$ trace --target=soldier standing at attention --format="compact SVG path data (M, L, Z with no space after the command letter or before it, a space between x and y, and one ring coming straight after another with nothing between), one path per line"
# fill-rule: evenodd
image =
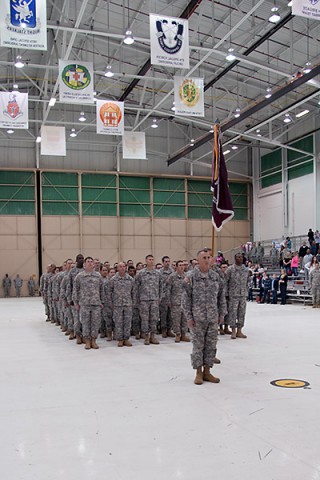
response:
M145 257L147 267L140 271L135 280L136 284L135 293L135 303L139 304L139 308L141 320L141 331L145 338L144 345L155 344L160 344L156 337L156 327L159 316L159 306L162 295L162 277L158 270L154 269L154 257L150 254Z
M4 295L5 297L9 297L10 295L11 284L12 284L11 280L7 273L6 273L4 278L3 279L3 283Z
M241 332L244 325L246 309L247 285L249 275L249 271L243 264L243 258L240 252L235 255L235 264L230 266L227 270L225 275L226 277L226 291L228 307L228 320L232 330L231 339L242 338L246 338L248 337Z
M118 266L118 270L114 277L109 282L107 290L107 301L111 306L113 310L113 319L115 327L115 338L118 342L118 347L126 346L131 348L132 344L129 340L131 330L132 316L133 296L134 280L126 272L126 264L123 262L119 262Z
M60 289L59 301L60 305L60 318L61 328L62 332L65 332L65 335L70 335L70 331L68 329L71 315L72 315L70 306L67 302L66 294L66 290L68 282L68 276L70 271L72 267L72 263L73 263L72 259L66 259L66 267L61 280Z
M182 295L185 276L184 267L184 263L181 259L176 262L176 270L173 274L169 276L166 287L167 303L170 307L172 323L173 323L173 330L175 334L175 342L178 343L181 341L190 342L190 338L186 335L187 329L187 320L181 306Z
M79 309L76 309L73 302L73 286L75 278L80 272L83 272L83 266L84 258L82 254L78 254L76 258L76 265L70 271L68 278L68 282L66 290L67 303L71 306L72 318L68 330L70 331L69 340L73 340L73 339L77 338L77 344L82 344L82 338L81 325L79 315Z
M73 293L72 297L75 309L80 313L80 319L82 326L82 332L85 343L85 349L98 349L99 347L96 343L101 322L101 310L103 306L102 300L103 292L102 278L99 272L94 271L94 262L92 257L87 257L84 261L84 270L77 275L74 281Z
M172 326L171 313L170 308L167 302L167 282L170 277L174 272L170 266L170 259L167 255L162 258L162 267L158 270L162 276L163 288L163 296L160 303L160 326L163 339L169 337L175 337L171 330Z
M52 265L50 263L47 267L47 272L42 274L40 279L39 286L40 293L43 299L43 303L45 307L45 314L47 317L46 322L50 321L50 314L48 300L47 296L48 278L51 272Z
M35 294L35 282L33 276L30 276L30 277L27 284L28 288L29 296L32 296L32 298Z
M182 296L182 307L187 319L188 325L192 332L192 338L193 348L191 356L192 367L196 370L195 385L201 385L205 381L215 383L219 383L220 379L211 374L209 369L213 367L216 350L219 318L222 318L226 313L226 301L223 281L218 274L210 268L211 255L209 249L203 249L198 252L197 259L199 263L188 275L184 284L184 290Z
M23 284L23 280L19 277L19 274L17 274L16 278L14 280L14 284L16 291L16 297L20 297L22 284Z
M263 260L264 256L264 248L261 244L261 242L258 242L258 246L256 248L257 253L256 254L257 263L261 264Z

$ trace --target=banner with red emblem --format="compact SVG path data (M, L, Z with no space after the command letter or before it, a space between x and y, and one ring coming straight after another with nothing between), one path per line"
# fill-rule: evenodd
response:
M116 135L124 135L124 102L119 102L108 100L97 100L96 105L96 114L97 130L97 134Z
M28 94L15 91L11 92L0 92L0 128L11 129L28 129Z

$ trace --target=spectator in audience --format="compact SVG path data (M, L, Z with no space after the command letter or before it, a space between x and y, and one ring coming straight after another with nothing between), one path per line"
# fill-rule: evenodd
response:
M270 296L271 284L271 280L266 272L264 272L262 278L263 295L261 304L262 303L270 303Z
M283 260L283 268L285 268L287 275L290 275L291 271L291 254L290 252L286 252L284 257Z
M294 276L298 276L299 258L298 251L294 252L294 255L291 261L291 265L292 275Z
M303 257L302 266L302 267L304 271L305 276L305 280L308 280L309 272L309 265L307 268L306 266L310 261L310 264L312 260L312 256L310 252L310 250L308 247L306 255Z
M291 251L292 245L292 243L290 237L288 237L290 236L286 237L286 246L288 249L289 250Z
M277 266L278 262L278 257L279 253L278 250L275 245L275 242L272 242L272 248L271 246L269 257L270 255L271 263L272 267L275 268Z
M317 250L316 254L317 253L318 253L320 249L320 234L319 230L316 230L315 233L314 237L315 239Z
M285 269L281 269L281 274L279 278L280 291L281 295L281 305L285 305L286 303L286 297L287 289L288 277Z
M258 242L258 244L256 248L257 250L256 259L257 257L257 262L260 263L263 261L264 253L264 248L261 244L261 242Z
M301 268L302 266L303 259L307 252L308 248L308 247L305 241L304 241L302 245L299 250L299 258Z
M308 238L310 246L311 246L312 242L314 241L314 233L312 229L313 228L309 228L308 234Z
M279 286L279 280L276 274L273 274L272 283L271 281L272 298L272 302L273 304L277 304L277 298Z
M315 241L316 240L312 241L310 251L313 256L315 256L317 253L317 245Z

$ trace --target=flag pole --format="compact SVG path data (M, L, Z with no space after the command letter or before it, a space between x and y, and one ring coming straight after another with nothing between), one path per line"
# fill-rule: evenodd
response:
M213 150L217 147L219 140L219 134L220 124L220 120L217 118L215 121L213 128L214 129L213 138L214 136L213 146ZM211 245L212 255L214 258L215 250L214 252L215 246L215 230L213 224L212 226L212 236ZM213 171L212 174L213 175L214 175Z

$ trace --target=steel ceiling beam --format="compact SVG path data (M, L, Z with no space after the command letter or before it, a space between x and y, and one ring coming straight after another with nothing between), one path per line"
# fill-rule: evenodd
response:
M288 84L276 91L270 98L262 100L251 107L241 112L240 118L233 118L233 119L221 124L221 131L223 132L230 129L252 115L266 107L277 100L288 94L311 79L320 74L320 65L318 65L309 73L297 78ZM177 152L171 156L169 156L167 162L169 167L178 160L200 147L213 138L213 133L208 133L194 141L194 146L187 146Z
M179 17L180 18L185 19L189 19L199 5L202 1L203 0L191 0ZM137 78L130 83L119 99L119 101L124 101L139 82L141 80ZM150 70L151 66L151 58L149 58L137 73L138 76L143 76Z

